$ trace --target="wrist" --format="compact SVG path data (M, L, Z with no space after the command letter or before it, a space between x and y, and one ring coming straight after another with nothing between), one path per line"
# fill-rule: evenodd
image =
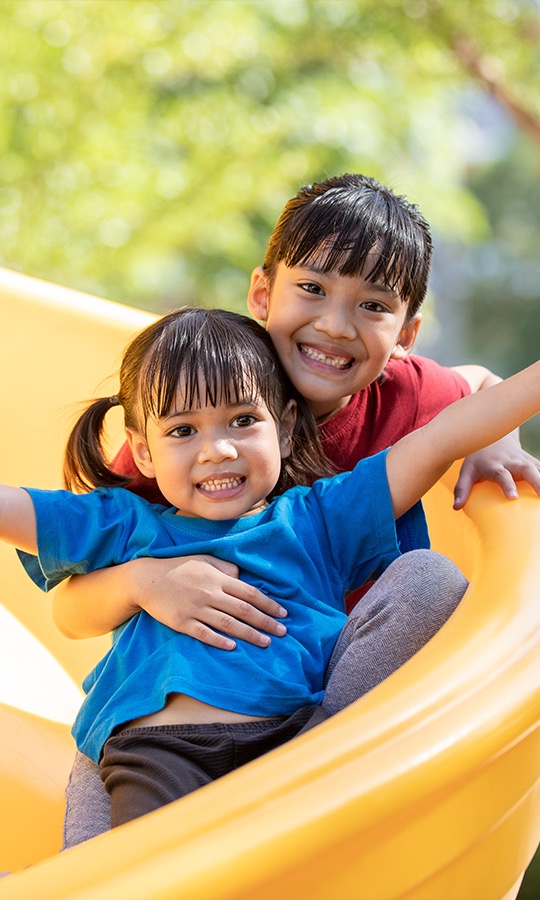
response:
M140 601L143 594L144 596L144 583L147 577L148 568L151 561L147 558L140 558L126 563L118 568L121 573L123 582L121 591L127 614L130 617L140 612L143 608Z

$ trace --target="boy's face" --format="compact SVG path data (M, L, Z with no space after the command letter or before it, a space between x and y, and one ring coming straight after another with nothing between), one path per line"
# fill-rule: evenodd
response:
M253 272L247 306L254 317L264 322L284 366L292 382L308 401L313 412L320 419L327 417L345 405L353 394L364 388L380 376L390 357L399 358L405 356L413 346L420 323L420 315L406 321L407 309L400 296L381 284L374 284L359 276L350 277L320 271L315 264L291 267L279 262L271 289L262 268Z

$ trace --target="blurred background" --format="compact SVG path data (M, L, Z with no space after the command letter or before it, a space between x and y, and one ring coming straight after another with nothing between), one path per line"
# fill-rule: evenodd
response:
M419 205L433 227L436 250L419 350L446 364L480 362L504 377L540 356L540 0L155 0L4 0L0 5L0 266L160 313L180 304L221 305L244 312L250 271L262 261L266 242L284 203L302 184L347 171L370 174ZM540 455L539 417L522 430L526 448ZM530 870L519 899L540 899L540 877Z

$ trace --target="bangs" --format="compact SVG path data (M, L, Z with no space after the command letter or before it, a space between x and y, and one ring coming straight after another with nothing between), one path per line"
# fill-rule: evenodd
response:
M308 265L316 260L318 268L325 272L335 272L343 276L361 276L371 282L380 282L393 290L398 290L404 278L404 273L417 271L423 248L419 248L413 232L405 216L398 216L396 221L391 221L388 208L382 196L354 198L353 204L338 191L332 190L316 199L310 208L304 207L295 221L288 238L288 246L283 260L287 266Z
M250 327L248 334L239 327L238 315L219 311L192 309L166 323L147 355L139 378L139 394L143 419L159 419L169 414L174 404L181 402L186 409L210 405L215 407L223 403L230 405L263 399L271 412L277 417L281 414L283 398L282 380L265 332L255 323L243 316Z
M402 300L408 304L410 313L414 314L421 304L425 294L431 256L431 240L427 224L415 206L364 178L362 188L349 185L330 188L306 201L302 191L291 203L269 244L265 266L270 273L277 262L283 262L287 267L311 266L325 273L336 273L341 276L361 277L371 283L380 283L399 294Z

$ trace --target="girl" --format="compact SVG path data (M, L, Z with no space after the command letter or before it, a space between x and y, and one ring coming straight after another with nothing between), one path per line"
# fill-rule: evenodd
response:
M387 568L400 554L395 518L422 542L426 528L418 501L453 461L500 437L540 410L540 363L489 390L460 401L386 451L359 463L352 471L306 484L325 467L309 411L286 377L267 333L249 319L219 310L185 309L166 317L143 331L128 348L122 365L118 397L95 401L75 426L66 453L67 484L99 488L85 495L4 487L0 494L0 537L21 549L23 564L44 590L66 576L144 556L171 556L181 551L213 553L238 565L244 580L287 603L289 629L275 652L244 643L232 666L219 650L168 629L142 611L116 632L112 649L86 680L87 697L73 729L79 748L100 764L103 780L112 800L112 825L123 823L189 792L291 738L342 708L347 685L349 701L363 692L363 617L344 618L343 592ZM153 506L118 486L122 480L106 466L100 436L106 411L118 402L124 409L127 436L136 464L145 476L154 477L173 508ZM354 529L348 510L355 510Z

